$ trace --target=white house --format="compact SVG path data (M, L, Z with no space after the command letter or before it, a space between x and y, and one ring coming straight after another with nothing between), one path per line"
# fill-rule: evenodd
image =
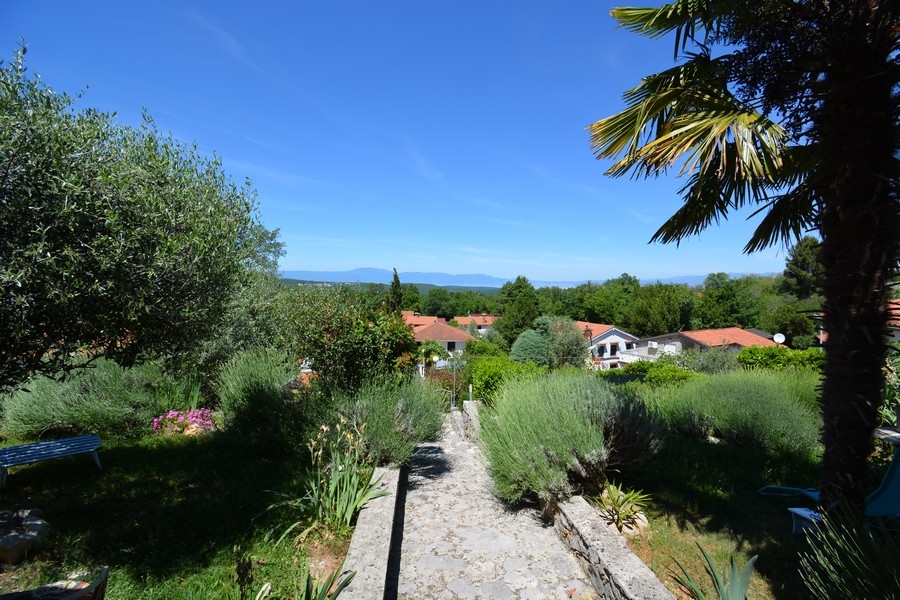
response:
M619 329L612 325L593 323L582 321L575 321L586 339L593 358L594 368L604 370L618 367L620 354L625 351L633 349L638 341L638 337Z

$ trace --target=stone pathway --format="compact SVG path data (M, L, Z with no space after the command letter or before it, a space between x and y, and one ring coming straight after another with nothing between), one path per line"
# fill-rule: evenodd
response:
M458 413L453 413L445 420L443 440L421 446L411 462L404 509L399 568L388 576L387 596L405 600L465 599L511 599L534 600L570 599L583 600L596 598L593 588L576 560L558 537L553 527L544 524L533 510L511 510L491 493L492 484L479 447L459 434Z

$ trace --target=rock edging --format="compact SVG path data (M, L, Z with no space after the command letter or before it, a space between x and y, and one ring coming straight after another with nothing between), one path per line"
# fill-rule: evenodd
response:
M344 571L356 571L356 575L341 594L341 600L370 600L384 597L391 548L392 534L399 497L398 492L401 473L399 469L379 467L373 473L373 480L380 480L376 490L387 492L387 495L368 501L359 514L348 552L344 562Z
M605 598L620 600L674 600L674 596L642 561L628 549L624 540L610 530L597 512L581 496L575 496L558 505L558 511L554 517L554 525L560 537L573 551L579 559L585 572L590 578L595 590Z

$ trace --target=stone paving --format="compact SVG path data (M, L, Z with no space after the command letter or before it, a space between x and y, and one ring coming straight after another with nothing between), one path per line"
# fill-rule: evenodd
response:
M403 513L403 525L398 571L388 575L387 596L403 600L462 599L507 599L538 600L569 599L584 600L597 598L593 588L575 558L558 537L553 527L542 522L534 510L512 510L491 493L491 483L480 449L461 435L457 413L451 413L445 422L443 439L439 442L420 446L411 463Z

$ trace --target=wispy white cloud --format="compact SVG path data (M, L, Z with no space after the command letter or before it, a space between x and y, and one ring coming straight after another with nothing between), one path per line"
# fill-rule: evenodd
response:
M195 11L188 11L188 15L194 23L207 32L212 38L216 47L222 52L235 60L253 68L258 71L263 72L261 68L247 57L241 44L231 33L208 18Z
M406 148L407 156L412 165L414 172L418 175L430 181L439 181L443 180L443 175L420 151L410 136L406 136Z
M257 177L272 180L285 184L289 184L293 185L297 184L306 183L336 187L340 187L340 184L334 182L318 179L294 172L276 169L267 166L254 163L231 159L228 159L224 161L231 169L241 171L243 175L246 175L252 178Z
M492 223L500 225L516 227L529 227L533 224L523 221L519 221L500 219L494 219L488 218L486 219L482 219L483 222Z

